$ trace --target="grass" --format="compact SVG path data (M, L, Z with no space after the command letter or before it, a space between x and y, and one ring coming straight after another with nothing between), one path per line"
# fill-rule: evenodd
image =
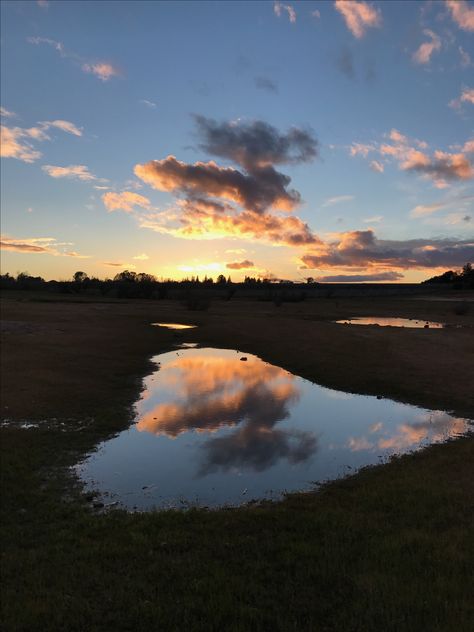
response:
M130 404L137 397L140 376L147 371L146 349L154 353L170 347L174 333L138 324L179 317L166 309L145 317L138 302L115 323L116 306L95 321L91 312L65 312L59 306L24 305L9 317L16 322L27 316L36 324L54 323L54 330L33 332L26 341L12 333L5 346L5 365L19 381L27 374L29 380L6 395L9 418L44 419L54 410L64 426L43 423L25 431L11 426L2 428L2 613L4 630L215 630L432 631L471 630L474 611L472 596L474 557L474 437L467 437L398 458L385 465L364 469L355 476L327 484L316 493L291 495L280 503L218 511L195 510L137 514L116 510L100 513L90 507L68 468L101 440L127 426ZM263 317L264 329L279 334L290 318L300 318L285 305L282 322ZM225 332L201 321L202 334L225 340ZM452 388L460 411L468 407L461 387ZM70 385L64 367L75 366L74 379L82 385ZM245 336L228 316L235 343ZM368 382L371 368L360 359L358 366ZM68 345L60 345L61 334L53 334L57 327L65 328ZM304 367L307 376L318 371L309 364ZM243 349L255 351L248 337ZM183 335L196 340L198 329ZM463 358L459 348L454 348L459 363ZM443 332L456 342L456 332ZM464 377L470 376L467 356ZM430 380L420 372L420 384ZM198 317L212 319L212 311ZM383 380L377 387L385 395ZM29 356L31 365L19 361ZM355 348L361 342L356 331Z
M4 621L8 630L223 630L453 630L468 630L474 614L471 589L474 557L473 508L474 494L472 472L465 464L474 462L473 438L462 439L397 459L386 465L368 468L353 477L328 484L315 494L292 494L284 502L234 510L128 514L118 509L99 515L77 500L74 491L55 470L68 462L67 454L74 442L71 434L35 430L5 431L4 444L3 556L2 565ZM52 462L53 468L44 469L45 456Z

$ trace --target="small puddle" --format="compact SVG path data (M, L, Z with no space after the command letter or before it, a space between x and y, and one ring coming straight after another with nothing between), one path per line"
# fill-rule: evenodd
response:
M442 323L430 321L401 318L375 317L356 317L351 319L338 320L334 322L339 324L360 325L374 325L390 327L424 328L439 329L448 326Z
M195 325L191 325L175 323L151 323L152 326L162 327L165 328L177 330L188 329L194 328L197 326Z
M132 511L173 507L238 505L253 499L278 499L287 491L308 490L318 481L332 479L366 465L376 463L392 454L408 451L466 433L471 422L442 412L425 410L389 400L340 392L321 387L251 355L232 350L205 348L187 348L154 356L157 369L144 380L144 388L135 406L135 423L127 430L99 445L98 450L75 468L89 490L98 490Z

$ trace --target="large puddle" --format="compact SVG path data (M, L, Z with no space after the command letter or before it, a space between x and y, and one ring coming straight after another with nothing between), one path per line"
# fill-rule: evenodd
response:
M447 326L446 324L431 321L400 318L378 317L354 317L356 318L334 321L339 324L362 325L372 325L396 327L441 329Z
M373 464L394 453L400 453L465 433L468 429L469 420L451 417L445 412L425 410L389 400L340 392L321 387L251 355L232 350L204 348L187 348L155 356L156 370L144 380L144 388L136 406L135 425L103 444L76 469L88 488L100 491L126 508L138 510L196 505L205 506L236 505L253 499L280 498L285 491L309 490L315 482L334 478L368 464Z

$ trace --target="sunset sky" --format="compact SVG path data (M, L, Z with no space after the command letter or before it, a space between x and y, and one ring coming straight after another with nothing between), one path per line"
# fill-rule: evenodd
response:
M418 281L474 260L474 45L474 3L462 1L396 2L360 2L348 0L317 2L87 2L83 1L2 2L1 56L2 60L2 273L26 272L46 278L66 279L79 269L104 279L126 269L168 278L225 274L237 282L247 275L300 280L308 276L327 281Z

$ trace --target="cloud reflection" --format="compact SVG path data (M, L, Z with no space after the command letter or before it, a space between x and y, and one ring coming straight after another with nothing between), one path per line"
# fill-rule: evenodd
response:
M198 471L199 477L217 470L228 470L234 468L249 468L259 472L273 466L282 458L293 464L305 461L317 450L317 438L310 432L275 428L276 424L288 418L291 406L299 400L300 392L295 383L295 378L283 369L266 364L257 358L249 356L246 362L240 361L240 356L229 357L217 354L210 356L201 351L194 354L176 358L162 367L160 374L160 384L176 395L176 401L160 403L145 412L139 411L137 430L174 438L186 432L209 433L222 432L219 436L209 438L201 447L203 459ZM142 398L142 407L149 407L150 397Z
M438 443L457 436L467 433L469 427L467 420L460 418L453 418L443 411L434 411L420 416L417 421L403 423L398 425L394 434L382 437L372 442L365 437L349 438L346 446L353 452L368 450L393 450L398 452L417 447L424 443ZM383 431L384 425L380 422L369 426L369 431L373 435Z

